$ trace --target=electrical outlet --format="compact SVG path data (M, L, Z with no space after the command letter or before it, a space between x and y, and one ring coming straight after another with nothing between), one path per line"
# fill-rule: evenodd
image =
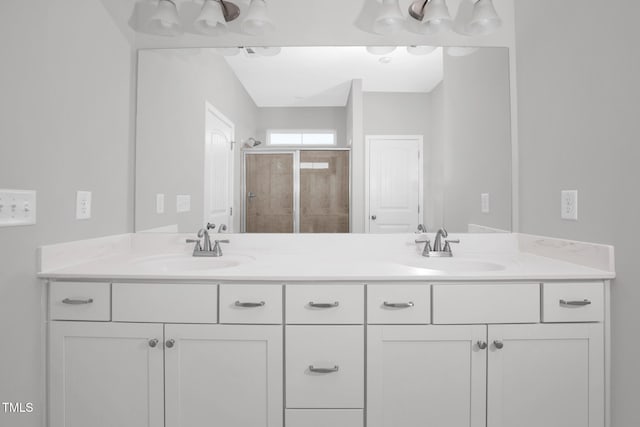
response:
M92 193L89 191L77 191L76 206L76 219L80 220L89 219L91 218L91 213Z
M484 213L489 213L490 211L490 198L489 193L482 193L481 196L481 212Z
M36 192L28 190L8 190L0 189L0 226L9 226L32 225L36 223Z
M190 195L177 195L176 198L176 207L177 213L182 213L189 212L191 208L190 205L191 199Z
M561 192L561 218L568 220L578 220L578 190L565 190Z
M161 193L157 193L159 194L156 194L156 213L159 214L163 214L165 209L165 195Z

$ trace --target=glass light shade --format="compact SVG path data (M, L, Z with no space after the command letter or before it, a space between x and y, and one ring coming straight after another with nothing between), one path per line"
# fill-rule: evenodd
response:
M467 27L467 32L472 35L484 35L492 33L502 26L502 21L498 15L493 5L492 0L479 0L475 3L471 20Z
M436 46L407 46L406 48L408 53L415 55L427 55L431 53L436 50Z
M450 30L453 26L453 22L447 6L445 0L431 0L424 6L424 16L422 20L421 32L425 34L439 34Z
M250 35L258 36L275 30L275 26L269 17L265 0L252 0L247 13L247 16L241 25L242 31Z
M149 30L155 34L167 36L175 36L182 33L182 28L175 3L171 0L159 0L159 2L156 10L150 19L149 24Z
M204 4L200 13L194 23L196 30L202 34L214 36L226 33L228 29L226 21L224 17L221 4L215 0L205 0Z
M396 49L396 46L367 46L366 48L367 52L373 55L384 55L388 54L392 52Z
M399 4L399 0L383 0L379 13L374 22L373 29L376 34L387 35L395 33L402 29L405 21L405 19L401 12Z

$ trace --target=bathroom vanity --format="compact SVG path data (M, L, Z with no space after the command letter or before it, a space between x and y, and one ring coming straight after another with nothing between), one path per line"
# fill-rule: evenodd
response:
M609 280L613 278L613 248L516 234L463 235L452 259L424 259L413 235L228 235L230 242L221 258L197 259L190 256L191 247L183 242L187 235L154 235L134 234L45 247L41 251L41 274L48 287L48 365L49 426L201 426L208 423L228 427L397 427L423 425L462 427L602 427L608 425Z

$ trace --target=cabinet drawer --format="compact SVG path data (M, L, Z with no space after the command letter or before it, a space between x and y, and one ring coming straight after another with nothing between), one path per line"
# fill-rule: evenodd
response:
M364 285L350 285L324 284L322 285L291 285L286 287L286 320L288 324L364 324Z
M83 283L61 282L51 282L49 290L49 314L51 320L74 320L97 321L109 321L111 316L111 285L108 283Z
M175 284L149 284L115 283L112 290L113 321L173 323L217 323L217 285Z
M367 290L367 312L369 324L426 324L430 323L430 308L431 304L430 295L430 289L429 285L411 285L389 284L382 284L378 285L368 285Z
M314 410L294 410L285 410L285 425L288 427L325 427L329 426L334 427L363 427L363 411L356 409L340 410L336 409Z
M364 328L360 326L286 326L286 408L352 408L363 408L364 402Z
M282 323L282 286L278 285L250 285L234 284L232 285L220 285L220 323L237 324L278 324Z
M540 321L540 287L538 283L530 283L526 284L459 284L433 285L433 324L481 324L504 323L536 323Z
M543 308L542 312L543 322L599 322L603 321L604 313L604 308L603 304L604 296L604 287L602 282L594 283L543 283L542 287L543 303Z

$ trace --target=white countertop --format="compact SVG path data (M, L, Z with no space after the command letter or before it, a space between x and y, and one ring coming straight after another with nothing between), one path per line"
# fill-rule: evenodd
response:
M224 234L231 244L224 245L222 258L195 258L191 256L193 245L183 242L194 235L138 233L47 246L40 248L40 277L51 280L170 281L204 282L271 281L287 282L300 281L459 281L598 280L614 278L613 247L517 234L461 234L448 237L461 239L460 245L453 245L454 258L426 258L421 256L421 246L413 242L420 236L413 234L381 235L362 234L310 235ZM221 264L225 268L209 268Z

